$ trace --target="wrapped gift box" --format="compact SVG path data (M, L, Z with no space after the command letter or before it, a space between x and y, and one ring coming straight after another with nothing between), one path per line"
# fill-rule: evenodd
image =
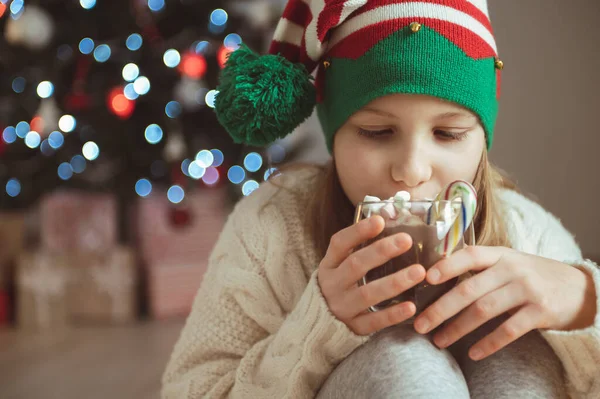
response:
M168 201L166 193L157 192L147 198L140 199L138 203L137 216L135 222L138 242L144 264L187 264L193 261L202 263L207 260L223 227L228 212L226 191L222 188L209 188L188 193L182 205L175 206Z
M71 277L68 289L68 303L69 315L73 321L82 322L120 323L134 321L137 316L138 303L137 299L138 275L134 253L130 248L122 247L116 247L112 250L102 253L88 252L78 252L69 256L69 265Z
M157 192L152 197L140 199L136 221L139 247L146 271L150 314L154 317L160 319L174 316L183 316L188 314L207 267L209 256L223 228L229 210L227 192L221 188L211 188L188 193L183 203L177 207L169 203L166 194Z
M86 193L75 191L58 191L42 198L40 210L41 228L41 245L46 249L59 252L76 251L92 251L101 252L109 250L116 245L117 231L117 206L115 197L110 194Z
M54 329L64 327L68 324L68 317L66 296L67 286L69 282L68 266L66 257L56 255L46 251L34 251L30 253L20 255L17 263L16 278L17 300L17 322L20 328L35 329Z
M199 264L152 264L147 268L148 282L148 288L149 308L151 316L157 319L162 319L179 316L185 316L189 314L192 304L201 282L206 269L205 265Z

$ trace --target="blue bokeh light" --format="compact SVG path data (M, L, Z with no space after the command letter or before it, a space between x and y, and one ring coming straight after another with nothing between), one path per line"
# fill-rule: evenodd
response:
M21 77L17 77L13 79L12 83L12 87L13 91L17 93L21 93L23 92L25 88L26 82L25 78Z
M110 47L106 44L102 44L98 46L97 46L95 50L94 51L94 56L95 60L101 63L105 62L109 59L111 55L111 51Z
M129 35L126 41L126 46L129 50L134 51L136 51L140 49L143 43L143 41L142 36L136 33Z
M14 197L18 196L20 194L21 190L21 185L19 180L15 178L10 178L12 179L9 179L5 186L6 192L9 196Z
M170 118L176 118L181 114L182 110L182 108L179 102L175 101L170 101L166 104L165 109L165 111L166 115Z
M94 49L94 45L95 47L94 41L90 38L85 38L80 41L79 45L79 49L82 54L90 54Z
M129 82L133 82L139 75L140 71L139 72L139 67L134 63L129 63L123 67L122 72L122 76L125 81Z
M137 194L141 197L147 197L152 191L152 183L147 179L143 178L138 180L135 185L135 190Z
M53 149L57 149L61 147L64 143L64 137L61 132L56 131L54 131L49 135L48 140L49 144Z
M242 192L244 196L248 196L249 195L255 190L259 187L259 183L254 180L249 180L244 183L242 187Z
M163 136L163 131L159 125L155 124L150 124L145 130L145 137L148 143L152 144L156 144L158 143L162 140Z
M41 141L41 137L39 133L35 131L29 131L25 137L25 142L26 146L33 149L38 147L40 145Z
M211 152L213 155L213 161L212 166L217 167L221 166L223 164L224 160L224 155L222 151L218 149L212 149Z
M6 143L10 144L15 142L17 138L16 130L13 126L9 126L4 129L3 134L3 136L2 134L3 139Z
M73 156L70 162L72 168L74 173L82 173L86 168L86 162L85 158L81 155L77 155Z
M246 173L245 172L243 168L237 165L233 165L229 170L228 173L228 178L232 183L237 184L241 183L245 178Z
M181 60L181 56L179 52L177 50L173 49L169 49L164 53L163 57L163 61L166 66L170 68L174 68L178 66Z
M91 161L97 159L100 153L100 150L98 146L95 142L91 141L89 141L84 144L82 148L82 153L85 158Z
M31 129L29 123L25 121L22 121L16 124L16 133L18 137L23 138L24 138Z
M244 166L247 170L251 172L255 172L259 170L262 166L263 162L261 155L255 152L250 152L252 153L247 154L244 159Z
M72 177L73 173L73 170L71 164L67 162L64 162L59 165L58 170L58 175L60 179L64 180L68 180Z
M184 199L185 195L183 188L177 185L172 185L169 189L167 193L167 198L168 196L169 201L176 204L181 202Z

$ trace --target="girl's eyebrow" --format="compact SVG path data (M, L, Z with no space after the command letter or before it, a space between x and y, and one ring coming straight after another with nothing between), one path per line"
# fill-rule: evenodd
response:
M399 117L389 112L373 108L365 107L358 110L357 113L362 112L368 112L372 113L391 118L393 118L397 119Z
M455 118L462 118L469 119L475 121L476 121L477 118L473 115L469 113L463 112L456 112L450 111L452 112L447 112L439 115L435 117L435 121L437 122L441 120L445 120Z

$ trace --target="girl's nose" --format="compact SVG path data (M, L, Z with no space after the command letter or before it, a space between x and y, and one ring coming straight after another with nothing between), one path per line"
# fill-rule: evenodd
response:
M427 156L424 151L419 150L418 146L411 144L409 148L405 148L405 151L398 152L391 165L391 174L394 181L405 184L408 188L414 188L426 182L431 178L432 168Z

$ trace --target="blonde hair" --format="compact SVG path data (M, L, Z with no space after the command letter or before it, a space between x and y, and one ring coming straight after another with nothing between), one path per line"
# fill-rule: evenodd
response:
M338 231L353 224L354 207L343 191L333 158L325 166L320 165L301 163L290 164L279 167L278 171L283 173L306 168L315 168L319 170L316 186L312 194L305 218L305 227L311 236L320 257L325 256L331 237ZM505 174L489 162L487 151L483 151L476 175L472 183L478 194L478 207L473 221L476 241L476 245L511 247L508 238L501 211L496 194L498 189L503 188L519 191L516 185ZM271 183L279 187L273 180L269 179Z

